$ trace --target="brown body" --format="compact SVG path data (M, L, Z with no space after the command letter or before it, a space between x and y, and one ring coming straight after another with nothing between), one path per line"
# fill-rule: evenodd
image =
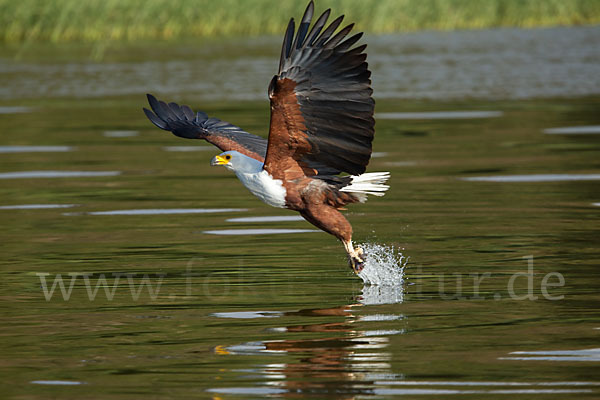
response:
M301 162L303 157L313 149L305 134L307 130L295 91L296 83L289 79L285 78L280 80L273 80L270 88L269 95L271 102L271 118L269 139L264 169L274 178L282 181L287 193L286 198L286 207L299 212L306 220L322 230L333 235L340 240L349 241L352 237L352 227L348 220L337 210L348 204L358 202L356 198L348 193L341 192L332 187L322 180L312 178L318 172Z
M352 227L348 220L338 210L348 204L360 201L349 193L341 192L332 187L328 184L320 180L312 178L301 178L294 181L284 181L284 186L287 192L286 199L286 207L292 210L297 211L309 222L324 231L334 236L342 241L350 241L352 237Z

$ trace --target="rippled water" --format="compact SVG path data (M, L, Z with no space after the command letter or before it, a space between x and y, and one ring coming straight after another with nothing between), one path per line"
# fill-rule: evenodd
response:
M600 208L600 138L588 129L600 126L598 70L597 27L549 30L428 33L369 40L377 100L377 133L370 171L391 171L390 189L386 196L348 207L356 238L371 255L367 281L390 284L369 285L350 272L341 244L288 211L270 208L251 196L227 170L208 165L218 150L159 131L141 114L145 92L156 90L262 135L268 130L268 106L264 94L280 39L266 39L245 50L235 43L189 45L128 55L107 52L107 63L63 61L69 49L37 60L26 50L0 64L0 132L0 178L0 208L2 231L1 340L3 397L19 399L75 398L204 398L223 399L286 398L377 399L390 398L591 399L600 397L599 322Z

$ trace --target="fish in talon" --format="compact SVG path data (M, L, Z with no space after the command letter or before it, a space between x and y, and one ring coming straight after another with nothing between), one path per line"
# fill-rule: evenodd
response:
M349 260L349 264L354 273L358 275L364 268L364 260L362 260L358 258L351 257Z

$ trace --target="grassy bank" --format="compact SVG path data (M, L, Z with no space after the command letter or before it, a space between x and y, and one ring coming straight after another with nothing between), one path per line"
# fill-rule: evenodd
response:
M164 39L191 36L280 34L290 16L300 17L307 1L287 0L40 0L0 0L0 42L15 43L30 41L49 41L53 42L80 41L92 42L109 40ZM316 0L317 13L331 6L335 14L345 13L348 21L357 22L359 29L375 33L385 33L426 29L452 30L510 26L528 27L600 23L600 0Z

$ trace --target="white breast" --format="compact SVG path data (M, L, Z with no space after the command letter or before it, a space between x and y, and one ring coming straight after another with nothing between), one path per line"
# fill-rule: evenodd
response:
M256 196L266 203L274 207L285 208L285 203L286 191L282 184L281 180L274 179L266 171L262 170L260 172L252 173L238 173L236 170L236 174L242 183Z

